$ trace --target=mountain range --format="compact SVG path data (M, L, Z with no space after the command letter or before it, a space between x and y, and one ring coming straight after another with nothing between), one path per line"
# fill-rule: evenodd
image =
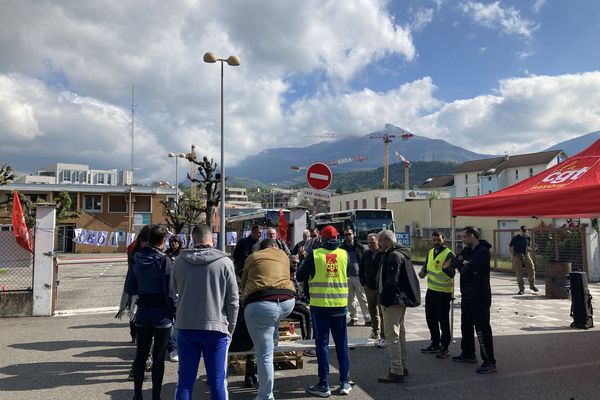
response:
M343 158L366 157L364 161L347 163L332 166L333 175L337 175L352 171L364 171L382 168L384 148L382 136L386 133L394 136L389 146L389 161L391 165L399 162L396 151L411 161L438 161L447 162L444 169L453 164L478 159L494 157L498 155L476 153L452 144L443 139L434 139L415 135L407 140L402 140L400 136L404 130L391 124L386 124L385 129L357 137L342 137L338 140L321 142L304 147L283 147L267 149L255 155L250 155L236 166L228 169L227 173L232 183L239 182L262 184L276 184L280 186L296 186L305 182L305 170L296 171L291 169L292 166L305 167L316 161L327 162ZM543 151L561 149L571 156L584 149L600 138L600 131L596 131L557 144Z
M284 147L268 149L257 154L246 157L240 164L227 170L227 175L233 177L234 182L242 178L248 178L268 184L273 183L280 185L293 185L304 181L304 170L297 171L291 170L292 166L305 167L316 161L328 162L334 160L345 158L362 156L368 158L363 161L341 164L333 166L331 171L335 174L349 171L374 169L382 166L383 162L384 145L382 138L370 139L371 136L395 135L389 145L389 152L390 164L400 162L394 153L398 152L411 161L437 161L462 162L475 159L494 157L492 155L476 153L462 148L440 139L433 139L416 135L407 140L403 140L399 137L404 131L400 128L390 124L386 124L385 129L354 138L343 138L333 141L325 141L304 147Z

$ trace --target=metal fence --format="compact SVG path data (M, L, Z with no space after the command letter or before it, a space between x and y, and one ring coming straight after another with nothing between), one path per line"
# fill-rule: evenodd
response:
M33 255L18 245L12 231L0 231L0 291L5 291L32 290L33 282Z
M549 261L570 262L573 271L581 271L588 272L586 253L585 232L585 228L580 226L572 227L561 227L546 226L532 228L528 231L531 238L531 255L535 265L536 272L545 273L546 265ZM493 257L493 267L503 269L512 269L512 262L508 254L508 244L513 236L520 232L518 229L514 230L494 230Z

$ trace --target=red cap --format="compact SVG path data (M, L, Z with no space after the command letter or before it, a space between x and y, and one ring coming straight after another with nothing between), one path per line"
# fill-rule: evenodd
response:
M338 233L335 227L334 227L330 225L324 227L320 232L321 237L326 240L329 239L335 239L338 237Z

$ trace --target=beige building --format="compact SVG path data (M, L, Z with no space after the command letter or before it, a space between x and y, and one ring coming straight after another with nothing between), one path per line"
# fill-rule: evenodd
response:
M81 228L88 230L114 232L120 232L124 238L131 221L133 232L137 232L145 224L165 222L166 213L160 201L175 201L176 192L175 188L143 186L131 186L131 198L133 205L132 214L129 213L129 186L87 185L59 184L14 184L0 186L0 201L12 199L12 191L16 190L30 200L34 202L54 202L59 193L63 191L68 192L72 200L72 210L82 209L82 215L78 218L65 220L57 224L56 241L56 250L60 252L125 252L125 239L122 240L117 248L106 246L92 246L73 242L75 229ZM0 226L10 227L10 215L0 215Z

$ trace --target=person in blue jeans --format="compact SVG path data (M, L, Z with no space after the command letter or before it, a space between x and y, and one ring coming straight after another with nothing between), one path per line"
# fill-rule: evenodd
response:
M295 290L290 277L290 266L289 259L286 253L278 248L276 241L271 238L267 238L260 243L260 250L253 253L246 259L241 281L242 295L244 302L244 315L247 327L256 350L256 362L259 387L256 400L273 400L274 374L273 356L274 344L278 337L279 321L291 313L295 304Z
M175 324L178 331L179 369L175 400L191 400L200 360L203 355L212 400L224 400L228 398L225 384L227 351L231 336L235 329L239 307L239 296L234 265L226 253L212 247L212 231L208 225L198 225L192 229L192 237L195 244L194 248L183 250L175 261L171 278L171 288L178 296L177 318Z
M307 388L306 393L322 397L329 397L331 393L329 385L329 359L328 355L329 339L329 332L331 332L334 342L339 365L340 379L339 395L348 395L352 389L349 377L350 365L347 338L346 316L348 309L348 278L347 274L348 254L346 250L338 247L338 233L335 227L328 225L321 230L322 246L311 251L296 273L297 281L308 281L310 305L318 366L319 382Z

